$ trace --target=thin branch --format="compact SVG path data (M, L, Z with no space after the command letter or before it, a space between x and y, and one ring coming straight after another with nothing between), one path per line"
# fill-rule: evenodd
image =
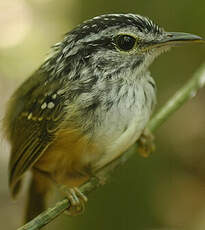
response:
M153 132L164 122L178 109L187 101L191 98L195 96L199 89L205 86L205 63L184 86L179 90L176 93L161 109L151 120L148 125L148 129ZM102 185L100 178L107 178L114 169L122 164L126 161L133 155L136 153L137 143L130 148L127 152L117 159L111 162L96 172L96 177L92 178L87 182L81 186L80 185L80 190L86 195L97 188ZM44 226L50 222L70 207L70 203L69 203L68 199L64 199L61 201L57 202L53 208L50 208L43 212L35 218L23 226L16 230L37 230Z

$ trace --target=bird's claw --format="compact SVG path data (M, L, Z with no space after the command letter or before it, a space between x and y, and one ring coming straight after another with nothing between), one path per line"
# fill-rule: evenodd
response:
M154 137L152 133L147 129L145 129L143 133L141 135L138 141L138 151L141 156L147 158L151 153L155 151Z
M88 200L86 196L76 187L70 188L65 187L67 186L63 186L62 189L63 193L67 195L66 196L68 199L70 203L70 207L65 211L65 213L71 216L75 216L80 215L84 212L85 208L85 202L86 204Z

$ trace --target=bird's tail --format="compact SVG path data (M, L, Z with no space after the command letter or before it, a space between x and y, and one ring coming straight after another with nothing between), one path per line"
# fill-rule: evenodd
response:
M25 212L24 221L26 223L31 220L38 215L43 211L46 209L46 198L50 187L50 183L47 182L46 178L42 176L39 172L34 171L32 177L29 187L28 195L27 200Z

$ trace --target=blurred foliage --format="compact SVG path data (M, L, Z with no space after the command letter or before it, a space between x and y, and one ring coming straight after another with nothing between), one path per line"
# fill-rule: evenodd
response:
M169 120L157 133L156 137L157 151L146 160L137 155L114 173L111 182L89 196L89 203L85 213L82 217L70 218L63 215L47 226L47 229L67 229L77 230L84 229L96 229L100 230L107 229L138 229L142 230L161 229L174 229L198 230L205 229L205 115L205 94L204 89ZM5 104L14 89L40 65L44 59L49 47L62 38L63 34L84 20L100 14L109 13L130 12L148 16L167 30L172 31L191 32L205 37L204 20L205 0L180 0L165 1L153 0L147 1L137 0L115 0L111 1L76 0L0 0L0 94L1 98L0 107L1 118L5 109ZM159 106L163 104L192 74L205 59L205 47L201 45L194 45L175 49L156 60L151 69L158 86ZM20 224L24 202L25 192L21 195L19 200L14 203L10 198L7 183L8 146L3 142L0 157L0 178L1 182L0 191L0 217L1 229L14 229Z

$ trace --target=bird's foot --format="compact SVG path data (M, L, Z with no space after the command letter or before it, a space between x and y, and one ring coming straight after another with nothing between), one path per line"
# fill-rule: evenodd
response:
M147 129L145 129L143 133L141 135L138 141L138 151L141 156L146 158L149 157L150 154L155 151L154 137L152 133Z
M68 199L70 203L70 207L64 212L68 215L73 216L81 215L84 212L85 208L85 204L86 204L88 200L87 198L77 187L69 188L65 186L62 186L61 189L61 191L65 194Z

